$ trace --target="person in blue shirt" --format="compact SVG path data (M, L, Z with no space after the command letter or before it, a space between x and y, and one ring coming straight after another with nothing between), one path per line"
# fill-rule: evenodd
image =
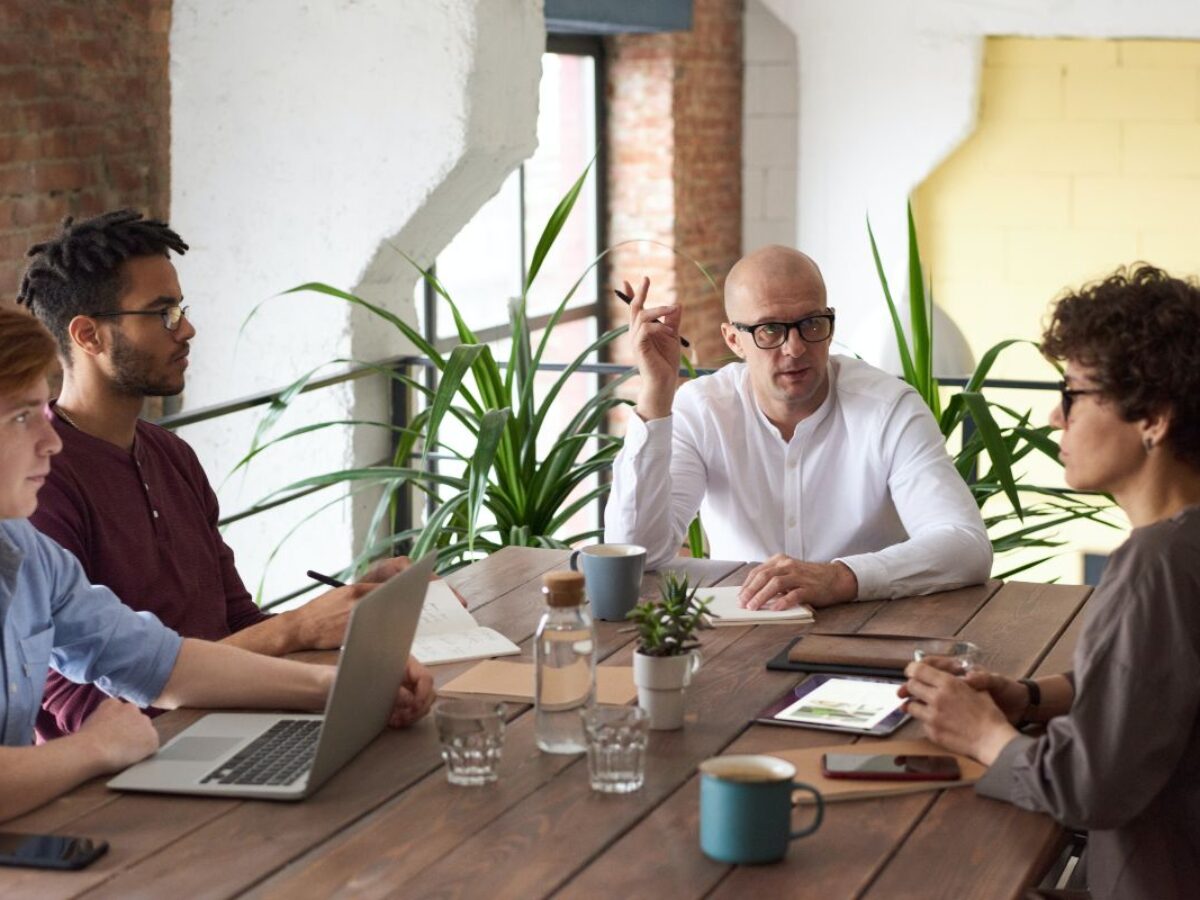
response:
M31 810L88 779L117 771L153 753L158 747L157 732L138 706L323 709L335 669L259 655L224 644L182 638L149 613L135 613L106 588L90 584L76 559L25 521L37 507L37 496L61 443L48 418L49 390L45 375L55 357L55 344L49 333L31 316L0 308L0 677L0 821ZM94 683L111 695L76 734L34 746L34 725L49 668L77 682ZM413 723L428 711L434 695L429 672L411 659L389 723L395 728ZM364 594L373 585L354 585L351 589Z

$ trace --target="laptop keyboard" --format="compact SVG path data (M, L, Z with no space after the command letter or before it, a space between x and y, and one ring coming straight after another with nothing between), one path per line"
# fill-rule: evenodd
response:
M313 761L322 724L321 720L280 720L256 739L202 779L201 783L212 783L228 785L288 785L310 768Z

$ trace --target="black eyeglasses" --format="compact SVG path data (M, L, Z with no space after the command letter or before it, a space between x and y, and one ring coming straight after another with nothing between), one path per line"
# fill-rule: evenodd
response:
M188 306L173 305L159 309L149 310L120 311L94 314L92 318L116 317L132 315L151 316L159 316L165 329L170 332L177 330L188 311Z
M1097 395L1104 393L1098 389L1075 389L1069 388L1066 381L1059 381L1058 388L1061 394L1061 407L1064 421L1069 420L1071 410L1074 404L1076 396Z
M802 340L808 343L820 343L829 338L833 332L835 313L832 309L827 313L809 316L793 322L768 322L751 325L735 322L730 324L739 331L751 334L756 346L762 349L775 349L786 343L790 330L795 328Z

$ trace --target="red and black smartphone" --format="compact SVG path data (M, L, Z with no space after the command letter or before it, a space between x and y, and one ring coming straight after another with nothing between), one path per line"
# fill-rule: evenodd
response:
M822 775L832 779L893 780L920 780L953 781L961 778L961 772L956 757L948 755L902 755L880 754L875 755L828 753L822 757Z

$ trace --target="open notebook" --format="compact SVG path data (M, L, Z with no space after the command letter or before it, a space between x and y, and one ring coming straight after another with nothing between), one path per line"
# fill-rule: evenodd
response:
M510 640L491 628L480 626L463 606L445 581L435 581L430 583L411 652L422 664L431 665L519 654L521 649Z

